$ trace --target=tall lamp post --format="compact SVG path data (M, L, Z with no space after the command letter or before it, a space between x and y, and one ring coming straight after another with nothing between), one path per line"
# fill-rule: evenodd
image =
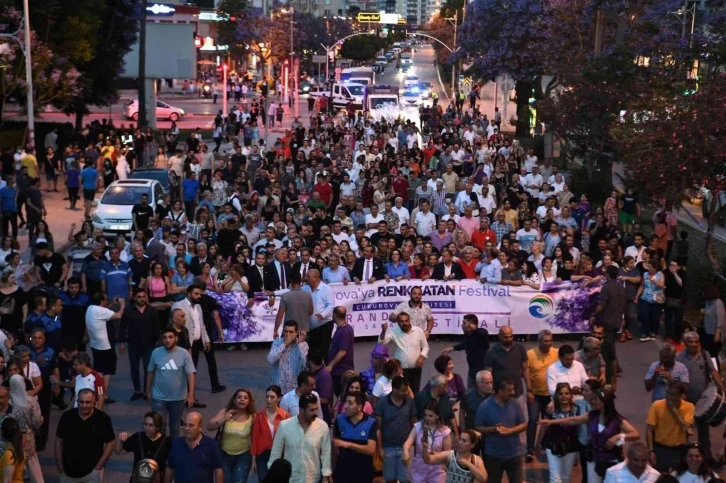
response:
M452 78L451 83L452 95L452 99L454 98L456 93L455 84L456 80L455 73L456 63L453 57L454 54L457 50L456 43L457 45L457 35L458 19L458 15L454 15L456 16L452 18L444 18L448 21L454 26L454 33L452 55ZM456 101L456 99L453 100Z
M227 101L228 103L227 94L227 76L228 66L226 62L223 66L223 81L222 92L223 90L222 108L223 116L227 116Z

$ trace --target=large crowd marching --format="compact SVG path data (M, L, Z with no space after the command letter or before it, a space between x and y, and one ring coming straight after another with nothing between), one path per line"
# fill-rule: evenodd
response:
M0 387L0 474L4 482L45 481L37 455L48 443L52 404L62 409L52 444L62 482L99 482L111 454L133 453L132 481L245 483L252 473L265 483L373 482L380 474L386 482L441 483L524 481L524 464L545 456L551 482L569 482L577 464L584 482L718 481L708 429L726 417L716 405L703 408L699 400L720 401L725 390L713 358L719 355L726 318L718 290L709 286L700 335L683 320L688 254L687 235L676 232L677 219L666 205L655 212L651 234L645 236L637 193L616 191L598 207L554 165L500 131L501 115L489 120L479 112L475 94L470 101L423 107L418 119L372 121L359 114L339 117L313 107L307 124L296 119L276 142L260 141L257 126L262 104L247 98L215 119L215 136L233 141L232 155L215 157L196 130L184 141L177 130L158 134L95 122L79 133L46 136L44 153L36 158L32 149L6 149L2 155L2 243L0 247L0 341L3 383ZM466 279L537 290L545 283L566 282L601 286L598 304L581 344L553 346L552 331L540 331L537 346L527 351L507 326L490 335L474 313L463 317L461 336L438 356L428 350L436 319L417 285L383 324L367 368L354 367L355 330L344 307L335 305L330 284L364 284L427 279L443 282ZM214 344L226 342L222 314L240 300L281 299L268 358L273 372L262 403L246 388L234 390L228 404L207 421L194 409L206 406L196 398L198 359L205 354L213 394L227 391L218 378ZM130 243L123 235L110 239L90 221L96 191L143 165L168 170L171 190L156 207L143 195L134 206ZM643 435L615 407L619 367L616 346L634 338L665 341L643 381L653 400ZM132 401L149 401L141 432L116 434L103 406L111 404L118 355L128 355L133 387ZM67 235L73 243L67 255L56 252L65 234L51 233L46 222L41 177L50 191L65 183L70 210L83 196L86 221ZM26 227L33 259L23 264L16 241ZM451 351L466 351L466 377L454 372ZM422 372L425 360L434 358L434 375Z

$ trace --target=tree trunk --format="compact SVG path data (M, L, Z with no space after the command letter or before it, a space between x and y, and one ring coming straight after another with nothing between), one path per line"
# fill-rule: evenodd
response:
M517 104L517 111L516 136L519 137L530 137L530 116L529 99L531 95L533 84L529 81L523 81L521 80L516 82Z
M75 107L75 127L76 131L79 131L83 129L83 125L84 113L85 110L83 106L78 103L77 103Z

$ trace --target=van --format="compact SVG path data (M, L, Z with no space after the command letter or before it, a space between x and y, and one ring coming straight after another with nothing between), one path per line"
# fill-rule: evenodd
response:
M314 97L329 96L332 92L333 102L333 106L338 108L345 107L351 100L356 108L362 108L366 86L360 83L344 82L335 82L330 88L316 92L311 92L310 96Z

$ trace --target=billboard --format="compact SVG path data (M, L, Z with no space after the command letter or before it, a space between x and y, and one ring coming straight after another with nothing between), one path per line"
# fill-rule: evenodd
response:
M146 23L146 79L177 79L194 78L196 74L196 55L194 33L194 24ZM124 71L121 75L122 78L138 78L139 46L138 40L124 59Z

